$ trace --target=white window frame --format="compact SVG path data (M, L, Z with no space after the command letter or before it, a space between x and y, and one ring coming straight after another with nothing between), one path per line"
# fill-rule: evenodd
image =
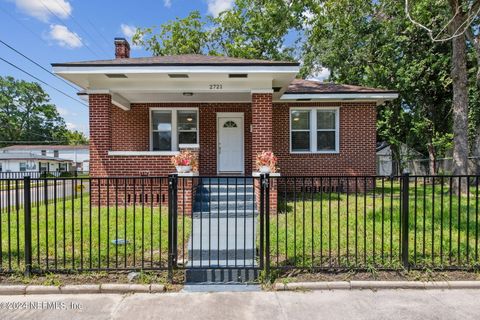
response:
M197 114L196 120L197 132L196 130L197 136L197 146L199 142L199 130L200 132L199 123L199 116L200 118L198 107L186 108L176 107L170 108L166 108L157 107L153 108L150 108L149 113L149 150L153 152L153 136L152 119L152 115L154 111L171 111L172 131L172 142L171 140L172 150L155 151L158 152L166 152L164 153L179 151L178 144L178 135L179 131L178 128L177 115L177 111L195 111Z
M289 139L290 153L295 154L338 154L340 151L340 107L291 107L289 111ZM310 151L294 151L292 147L292 116L293 112L298 111L306 111L310 111ZM331 131L329 130L321 130L317 129L317 111L335 111L335 150L317 150L317 131ZM300 129L295 131L301 131Z

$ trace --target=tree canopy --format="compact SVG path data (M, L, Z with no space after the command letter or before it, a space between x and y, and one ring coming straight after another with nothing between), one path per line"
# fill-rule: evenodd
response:
M257 58L281 60L296 60L302 62L301 77L314 77L321 68L327 68L331 71L330 80L336 82L398 90L401 98L378 109L378 140L390 142L394 151L403 143L421 152L433 160L437 157L444 157L452 148L453 127L452 42L433 42L427 32L411 22L406 15L404 2L396 0L365 1L361 0L325 0L321 1L279 0L264 1L256 0L236 0L233 8L222 13L217 17L203 17L197 12L192 12L187 18L172 21L155 28L140 28L133 40L156 55L184 53L198 53L247 58ZM480 54L480 40L476 46L468 45L469 83L469 93L470 141L480 141L480 115L478 98L477 75L480 69L476 65L475 47ZM423 21L428 21L432 27L441 26L446 17L451 17L451 5L448 1L430 0L417 0L411 10L414 15Z
M87 138L80 132L76 131L69 131L66 127L64 120L58 112L55 105L51 103L49 97L38 83L17 80L10 76L4 77L0 77L0 123L2 123L2 130L0 130L0 145L6 145L22 141L48 143L83 143L88 142Z

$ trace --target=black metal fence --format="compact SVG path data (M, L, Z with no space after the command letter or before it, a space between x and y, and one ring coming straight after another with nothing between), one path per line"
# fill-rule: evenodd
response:
M260 177L172 177L123 177L95 178L88 177L0 179L0 268L2 272L22 271L33 272L61 272L95 270L159 270L221 268L248 268L267 271L290 269L327 270L410 269L477 269L479 265L479 189L477 176L384 176Z
M476 269L479 265L478 230L478 214L479 196L476 176L404 176L391 177L282 177L270 179L277 192L278 200L277 215L266 214L270 230L267 234L269 244L271 266L276 268L337 269L390 269L397 270L402 268L461 269Z
M82 177L90 175L88 171L0 171L0 179L21 179L27 176L34 179L42 178L69 177Z
M50 272L84 271L93 270L113 270L166 269L168 257L168 177L84 178L61 178L33 179L26 177L22 179L0 179L0 269L4 272L27 270Z

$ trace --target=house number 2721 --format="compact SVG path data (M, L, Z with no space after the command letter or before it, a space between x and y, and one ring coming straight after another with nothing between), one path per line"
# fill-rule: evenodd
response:
M210 90L218 90L222 89L222 84L210 84L209 86Z

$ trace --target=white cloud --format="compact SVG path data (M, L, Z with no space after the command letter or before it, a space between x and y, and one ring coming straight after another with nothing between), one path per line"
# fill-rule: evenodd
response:
M222 12L228 10L232 8L234 4L234 0L207 0L208 10L209 13L215 17L216 17Z
M68 116L70 112L66 109L61 107L57 107L57 110L59 114L63 117L67 116L67 114Z
M125 24L121 24L121 29L122 33L125 37L130 38L135 34L137 28L131 25Z
M70 122L66 122L66 126L68 130L77 130L78 128L79 127L75 124Z
M164 6L168 8L170 8L172 4L171 1L172 0L164 0L163 3L164 1Z
M50 39L56 41L58 45L68 48L78 48L83 46L80 36L74 32L70 31L66 26L62 25L52 24L50 26L50 30L48 35Z
M125 24L122 23L120 27L121 31L124 36L128 40L130 44L132 49L139 49L140 47L140 46L132 44L132 38L135 33L136 33L137 27L131 25Z
M322 82L329 79L331 73L329 69L327 68L323 68L322 66L319 71L314 74L310 77L306 78L309 80L322 81Z
M66 0L13 0L19 10L44 22L48 22L51 17L55 15L62 19L68 18L72 11L72 7L70 3Z

